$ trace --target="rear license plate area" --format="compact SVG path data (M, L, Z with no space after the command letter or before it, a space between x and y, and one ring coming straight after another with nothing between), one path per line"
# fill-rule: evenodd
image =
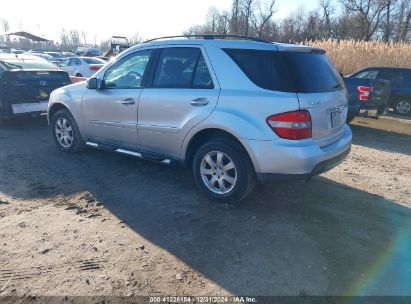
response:
M331 113L331 127L334 128L341 126L341 112L339 111L334 111L332 112Z

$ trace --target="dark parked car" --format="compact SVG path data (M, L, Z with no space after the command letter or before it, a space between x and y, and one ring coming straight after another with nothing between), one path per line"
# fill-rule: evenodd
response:
M391 92L389 101L388 105L393 108L394 112L401 115L411 115L411 69L401 68L372 67L371 67L366 69L361 70L355 73L350 76L351 78L368 79L372 80L375 79L382 79L390 81L391 87Z
M38 57L29 55L4 54L0 54L0 122L18 115L28 115L32 116L41 114L47 111L49 95L53 90L71 83L69 75L55 65Z
M378 117L378 115L383 114L388 105L391 90L390 81L378 79L366 79L351 77L345 77L343 78L348 94L348 105L347 123L351 122L356 116L360 115L360 111L363 110L365 115L371 117Z

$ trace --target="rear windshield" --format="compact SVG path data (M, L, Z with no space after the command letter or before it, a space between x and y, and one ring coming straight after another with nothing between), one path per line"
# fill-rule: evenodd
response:
M331 92L343 89L343 81L332 65L324 54L315 53L285 52L258 50L234 49L223 49L237 64L246 75L255 85L268 90L287 92L308 93Z
M60 71L51 72L43 71L44 72L38 71L20 71L18 72L13 74L14 79L21 80L37 80L35 79L43 80L48 79L59 80L63 80L63 81L68 79L68 76L66 72Z
M105 64L105 62L103 60L94 58L83 58L84 61L89 64Z
M22 60L3 60L4 62L9 63L11 68L16 68L16 69L20 68L25 69L31 69L52 70L60 70L56 65L52 63L45 60L26 60L20 59Z

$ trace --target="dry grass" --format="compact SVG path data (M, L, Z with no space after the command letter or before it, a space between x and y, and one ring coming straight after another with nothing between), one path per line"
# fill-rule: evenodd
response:
M407 43L392 43L388 44L380 42L369 42L349 40L343 40L339 41L333 40L325 40L321 41L308 41L303 44L319 47L325 49L328 56L338 71L346 75L354 72L360 69L372 66L401 67L406 67L411 68L411 44Z

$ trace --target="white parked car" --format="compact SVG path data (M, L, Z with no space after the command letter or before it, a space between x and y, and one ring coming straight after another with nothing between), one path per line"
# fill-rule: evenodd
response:
M103 60L98 58L88 57L70 57L60 63L60 67L66 71L67 71L70 76L84 77L89 78L103 67L107 63Z

